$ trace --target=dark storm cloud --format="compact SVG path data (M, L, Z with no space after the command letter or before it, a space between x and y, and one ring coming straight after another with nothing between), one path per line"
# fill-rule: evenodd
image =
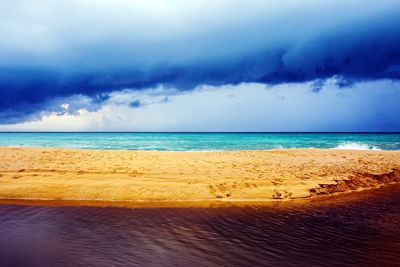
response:
M60 11L62 7L67 11L76 12L77 7L69 1L61 1L61 7L48 3L50 7L32 5L32 1L15 1L19 4L8 4L8 10L12 13L21 15L21 21L16 21L7 16L0 19L0 31L6 39L0 43L0 123L13 123L30 119L40 111L54 110L54 100L77 95L92 97L93 109L107 99L109 93L127 88L138 90L162 84L181 91L190 90L199 85L218 85L254 82L270 84L295 83L313 81L314 93L323 89L325 79L336 76L338 86L343 87L362 81L385 79L400 80L400 21L397 17L400 5L393 1L383 1L379 7L369 1L361 1L351 4L341 1L334 4L321 1L306 1L302 4L297 3L299 10L272 2L268 4L258 1L253 2L257 12L252 17L239 7L232 7L230 16L224 18L223 7L229 3L221 0L221 6L209 15L211 23L205 20L199 26L197 20L193 25L201 28L184 28L185 19L171 22L172 18L163 18L172 25L163 26L155 17L147 18L145 13L137 21L129 17L124 20L108 21L109 27L103 22L104 32L93 27L94 21L109 17L108 13L93 15L93 22L78 16L75 24L71 18L57 17L53 14ZM138 11L125 1L117 1L129 10ZM173 11L185 2L173 1ZM283 15L270 14L271 6ZM111 11L117 18L123 8ZM212 20L220 18L225 23L219 24ZM39 15L34 12L29 9L39 9ZM100 11L105 11L107 7L101 7ZM31 20L37 24L28 24Z

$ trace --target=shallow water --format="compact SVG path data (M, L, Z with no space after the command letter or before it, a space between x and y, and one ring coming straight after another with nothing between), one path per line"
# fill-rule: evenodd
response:
M389 266L400 265L400 186L397 185L363 192L319 199L309 202L272 204L268 206L217 208L166 208L138 209L107 207L89 207L0 205L0 266L274 266Z
M242 150L296 148L327 148L350 149L365 149L400 150L400 134L389 134L365 133L361 134L353 133L23 133L0 133L0 146L23 146L98 149L152 150L167 151L203 151L226 150Z

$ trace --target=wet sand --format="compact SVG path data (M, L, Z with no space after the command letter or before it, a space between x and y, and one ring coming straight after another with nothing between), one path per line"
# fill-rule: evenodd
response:
M134 203L145 206L202 206L206 203L246 203L296 199L340 192L345 192L400 182L400 151L363 151L316 149L305 149L249 151L199 152L159 152L137 151L92 150L0 147L0 197L3 201L12 199L25 200L80 201L87 204L93 201L112 203Z

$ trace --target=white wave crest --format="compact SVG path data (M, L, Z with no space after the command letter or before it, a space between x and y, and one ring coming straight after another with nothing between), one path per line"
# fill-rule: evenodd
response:
M345 142L340 144L336 147L332 149L352 150L382 150L378 147L373 145L357 142Z

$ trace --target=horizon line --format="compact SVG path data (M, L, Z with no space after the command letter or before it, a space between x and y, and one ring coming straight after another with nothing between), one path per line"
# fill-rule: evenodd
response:
M0 135L2 133L159 133L182 134L206 134L210 133L233 134L400 134L400 131L0 131Z

